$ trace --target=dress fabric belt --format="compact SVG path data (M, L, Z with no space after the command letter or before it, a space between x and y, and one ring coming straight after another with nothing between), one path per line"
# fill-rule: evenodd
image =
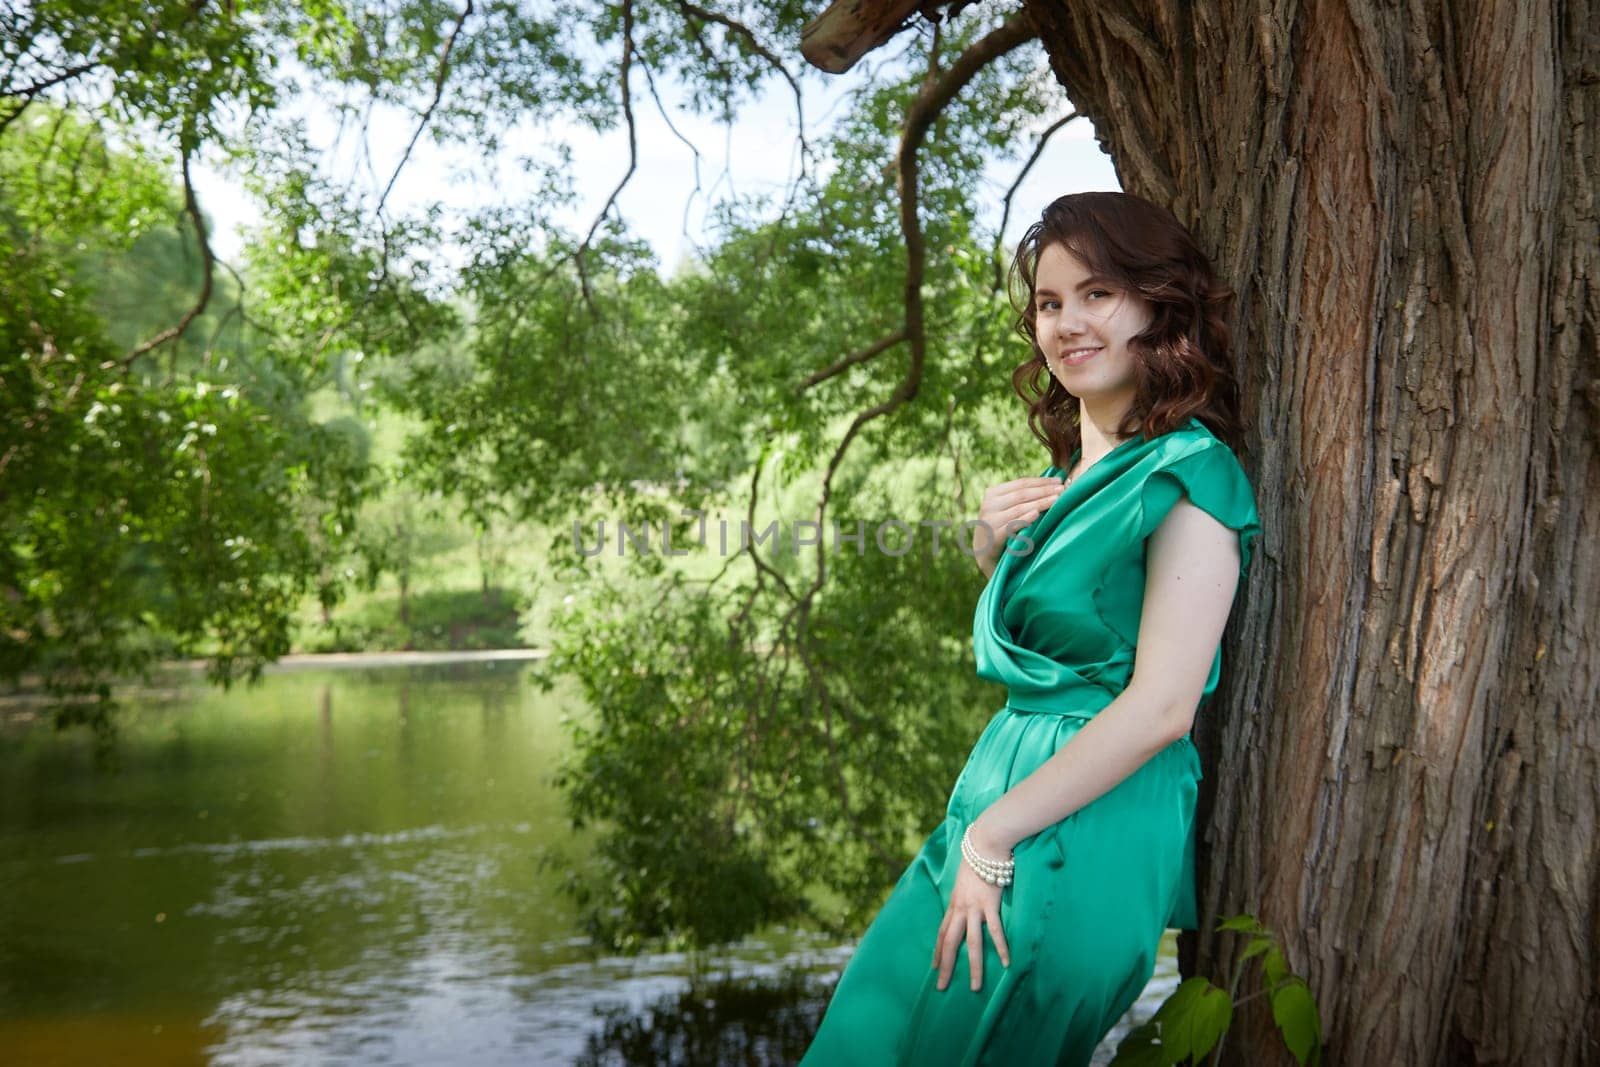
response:
M1085 707L1082 700L1069 697L1042 695L1008 696L1005 708L1021 714L1046 714L1087 721L1099 713L1109 700L1096 707Z

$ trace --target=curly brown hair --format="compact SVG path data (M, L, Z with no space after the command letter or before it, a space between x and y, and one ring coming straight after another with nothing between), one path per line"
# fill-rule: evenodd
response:
M1029 428L1049 449L1053 464L1064 469L1081 443L1080 404L1050 373L1037 340L1034 293L1038 260L1045 249L1059 243L1092 271L1151 301L1155 313L1148 328L1130 340L1136 355L1135 398L1116 434L1142 433L1148 440L1178 428L1194 416L1237 454L1244 445L1239 390L1230 353L1231 332L1226 315L1236 293L1219 280L1189 231L1166 209L1128 193L1100 191L1065 195L1050 203L1020 241L1008 274L1008 289L1018 317L1014 328L1029 341L1032 356L1012 373L1012 386L1029 407Z

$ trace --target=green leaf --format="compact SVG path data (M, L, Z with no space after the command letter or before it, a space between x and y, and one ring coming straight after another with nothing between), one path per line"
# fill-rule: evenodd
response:
M1266 985L1270 988L1278 987L1292 976L1280 949L1275 944L1263 953L1262 966L1266 981Z
M1231 1022L1233 1006L1230 996L1201 975L1183 981L1157 1012L1162 1042L1166 1048L1170 1063L1178 1063L1189 1057L1199 1059L1212 1049Z
M1253 938L1240 955L1238 962L1242 963L1262 953L1269 951L1274 947L1275 943L1270 936Z
M1193 1059L1198 1061L1211 1051L1231 1023L1233 1005L1229 995L1202 976L1186 979L1161 1005L1151 1020L1132 1031L1119 1046L1113 1064L1158 1065L1168 1067Z
M1159 1039L1159 1028L1152 1019L1130 1031L1120 1042L1109 1067L1171 1067L1175 1061L1169 1059Z
M1247 914L1240 914L1226 919L1219 923L1215 929L1219 931L1227 931L1257 934L1266 933L1265 929L1259 921L1254 916Z
M1302 979L1296 977L1270 995L1273 1017L1289 1050L1301 1065L1320 1047L1320 1021L1314 1000L1307 985Z

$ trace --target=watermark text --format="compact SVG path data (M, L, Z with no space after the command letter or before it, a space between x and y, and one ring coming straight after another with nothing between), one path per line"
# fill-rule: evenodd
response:
M898 558L912 552L924 537L934 555L950 544L969 557L989 554L997 534L987 523L976 519L957 524L947 520L921 520L910 522L895 518L880 520L870 530L865 520L844 523L831 519L831 537L825 539L822 525L814 520L798 520L785 524L774 519L758 530L746 518L732 524L727 519L717 520L713 529L704 511L684 508L679 514L699 520L697 531L686 543L673 543L673 524L665 519L656 527L650 523L600 519L588 524L574 519L573 534L576 549L585 559L600 555L613 548L619 557L631 552L681 557L691 555L690 543L707 550L714 547L721 556L760 549L775 555L787 551L797 556L805 548L831 547L835 556L851 547L862 557L871 548L884 555ZM1024 533L1011 533L1003 550L1007 555L1026 556L1034 550L1034 541Z

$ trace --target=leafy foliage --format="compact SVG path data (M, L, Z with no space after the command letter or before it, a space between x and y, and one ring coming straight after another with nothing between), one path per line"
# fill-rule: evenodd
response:
M904 373L903 345L804 389L806 376L897 327L904 317L905 263L893 172L883 167L921 75L868 87L825 149L835 165L825 180L797 188L793 208L774 219L755 205L728 205L714 250L660 290L657 333L618 333L583 352L601 380L629 382L633 403L587 424L634 444L632 471L587 442L579 425L547 447L552 463L510 463L509 427L560 433L576 386L539 397L516 383L559 373L528 370L524 345L509 364L480 360L490 384L474 383L465 402L437 404L457 436L494 449L501 492L565 481L564 459L577 456L573 482L615 486L610 495L589 494L591 513L634 523L678 514L619 485L627 475L671 488L672 500L719 517L683 568L712 575L700 583L663 571L661 557L636 555L622 568L569 560L576 605L556 622L561 636L547 669L579 679L594 717L572 723L579 742L564 780L576 819L599 830L598 867L573 868L569 881L599 942L630 948L656 936L700 946L732 939L770 922L800 917L842 933L859 929L941 811L964 752L1001 699L974 678L970 615L983 579L952 537L987 469L1015 467L1020 421L1004 419L1008 306L991 288L992 264L980 238L972 187L978 147L953 136L925 148L926 241L950 254L930 257L924 283L929 343L915 403L899 407L840 452L843 429ZM753 523L779 519L784 540L802 519L819 523L822 550L720 558L719 523L738 523L766 492L780 496ZM1039 100L1016 101L999 74L975 107L1014 123ZM905 521L917 537L902 555L892 530L881 549L875 536L883 520ZM513 425L500 399L514 396L519 413L542 404L548 413ZM573 316L582 310L570 288L543 314ZM647 412L660 403L688 421L654 423ZM865 533L862 546L839 542L832 523ZM923 522L948 524L938 552ZM837 460L820 510L818 479ZM620 299L601 318L623 319ZM691 523L672 542L695 540Z
M0 678L35 672L62 698L96 694L100 700L64 714L99 721L112 677L142 670L158 655L198 651L210 655L213 676L225 682L287 651L289 616L318 573L318 534L348 527L366 475L343 437L308 420L294 393L284 391L244 359L226 368L210 348L172 347L166 360L130 359L107 316L119 277L140 275L159 218L175 199L141 154L114 149L101 128L67 114L35 109L9 132L0 155L0 182L21 195L6 198L0 241L0 375L4 382L0 437L0 617ZM165 287L152 282L145 322L159 317ZM84 182L100 185L90 196L77 192Z
M1216 929L1250 935L1239 957L1227 992L1200 975L1183 981L1149 1020L1129 1033L1118 1048L1112 1067L1166 1067L1201 1061L1209 1054L1219 1063L1223 1038L1234 1018L1235 998L1247 962L1257 958L1274 1020L1287 1048L1299 1064L1321 1065L1322 1047L1319 1012L1305 979L1290 973L1274 935L1249 914L1226 918ZM1262 993L1255 993L1237 1002L1242 1004Z
M283 651L288 608L305 592L336 598L350 552L401 575L425 531L406 493L459 506L482 522L675 521L678 545L692 540L680 507L725 519L817 523L823 547L593 560L558 543L547 569L571 591L548 670L577 680L593 712L571 722L576 742L565 779L574 819L596 829L595 861L571 874L591 931L604 943L636 947L655 937L711 945L801 915L840 931L858 928L939 812L966 748L1000 698L974 679L969 624L982 578L952 539L987 480L1036 469L1006 384L1018 350L980 213L985 164L1032 149L1028 134L1065 103L1048 75L1023 51L992 61L950 98L913 155L900 159L905 126L933 84L1007 13L980 10L925 33L864 81L825 140L805 144L803 173L782 198L727 198L715 207L714 243L672 278L607 209L583 235L553 221L574 199L566 149L541 135L518 162L536 191L517 203L433 203L401 211L391 194L407 160L352 153L359 186L315 145L298 106L311 94L360 137L375 114L484 156L561 121L618 128L667 74L683 81L696 108L719 114L803 76L782 68L810 8L781 0L707 8L670 1L566 5L243 1L215 11L166 2L116 15L84 0L52 0L5 31L0 144L55 183L47 204L9 231L8 354L6 499L31 501L6 520L8 671L100 680L149 660L157 643L212 652L222 679ZM85 198L36 143L37 119L75 106L130 142L151 135L183 174L203 150L231 159L265 210L242 263L180 335L142 354L133 339L181 318L211 266L193 198L125 151L102 162L143 177ZM125 219L146 230L179 216L194 257L163 260L140 329L122 337L108 322L108 287L64 288L69 244L98 264L128 264L111 234ZM375 483L360 425L314 418L307 398L330 386L414 420L393 508L361 504ZM917 538L904 554L872 536L883 519L904 521ZM916 175L915 263L900 205ZM89 514L98 536L56 557ZM94 620L62 624L69 596ZM39 237L59 222L61 240L44 251ZM865 541L838 545L836 522ZM938 552L925 522L946 524ZM8 386L25 369L32 392Z

